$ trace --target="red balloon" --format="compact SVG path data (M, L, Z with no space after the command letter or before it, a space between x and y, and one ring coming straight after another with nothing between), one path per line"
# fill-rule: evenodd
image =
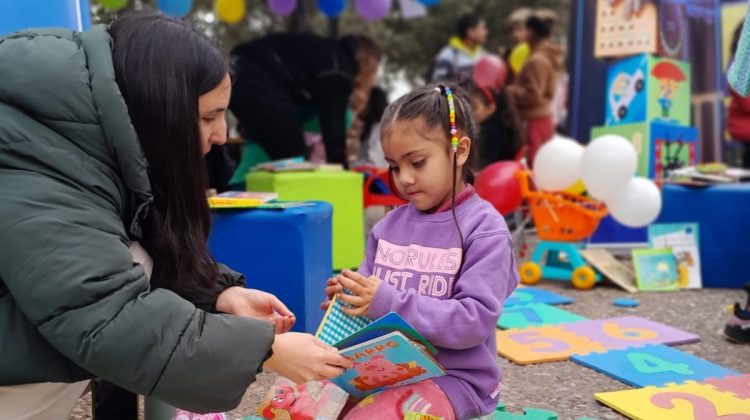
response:
M519 181L516 177L516 173L522 170L522 166L519 162L513 161L500 161L489 165L480 171L475 182L475 188L477 193L483 198L492 204L501 214L506 215L512 212L520 206L522 199Z
M473 72L474 81L479 85L485 87L499 88L505 83L507 75L507 67L504 61L499 56L492 54L488 54L481 57L475 64Z

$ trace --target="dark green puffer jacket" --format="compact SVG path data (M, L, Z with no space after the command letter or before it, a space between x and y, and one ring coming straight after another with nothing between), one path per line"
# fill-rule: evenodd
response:
M111 39L105 26L97 26L82 34L64 30L34 30L13 34L0 39L0 386L44 382L71 382L99 376L132 391L157 397L171 404L193 411L221 411L235 407L256 375L274 339L273 326L262 321L204 312L168 289L151 290L141 265L133 263L128 245L141 236L140 219L152 201L146 163L113 74ZM223 282L233 284L237 275L223 270Z

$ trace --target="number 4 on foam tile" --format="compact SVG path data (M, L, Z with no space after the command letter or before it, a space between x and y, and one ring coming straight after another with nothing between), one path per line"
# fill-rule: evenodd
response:
M596 399L627 416L634 419L651 420L673 419L688 420L750 420L750 400L742 400L729 394L718 391L709 385L693 383L656 388L652 387L622 391L599 393L595 394Z
M545 326L527 328L520 330L514 330L496 331L498 354L518 364L525 364L564 360L568 360L571 354L584 354L592 352L602 352L606 349L599 344L588 339L566 331L560 327Z
M576 362L633 386L642 387L653 385L659 386L671 383L682 383L688 380L702 380L713 376L738 375L738 373L696 357L676 349L661 345L649 345L641 347L609 351L602 353L593 353L585 355L574 355L570 358Z

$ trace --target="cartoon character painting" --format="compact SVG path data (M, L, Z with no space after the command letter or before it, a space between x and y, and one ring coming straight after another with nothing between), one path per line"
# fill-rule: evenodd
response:
M613 83L609 99L611 108L615 113L615 120L618 121L624 119L628 112L628 108L635 98L644 88L644 76L642 71L639 69L632 74L624 73L619 73Z
M653 67L651 73L659 82L659 102L661 106L662 114L662 118L669 119L669 112L672 105L672 97L678 88L680 83L687 80L681 69L676 65L668 61L661 61Z
M383 355L377 355L363 362L354 362L354 368L359 375L350 381L356 388L363 392L394 384L426 373L425 369L413 362L407 363L394 363L385 358Z

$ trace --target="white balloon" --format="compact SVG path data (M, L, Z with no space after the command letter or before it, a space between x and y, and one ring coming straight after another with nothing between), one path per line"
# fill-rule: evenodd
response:
M631 143L626 139L617 135L603 135L591 141L585 149L582 158L582 178L589 194L595 198L602 200L615 196L633 177L637 168L637 152Z
M563 190L571 186L581 178L581 161L584 150L583 146L571 139L556 135L555 137L546 143L538 150L533 163L533 169L536 183L538 187L544 190Z
M612 197L606 201L607 206L613 218L624 225L631 227L640 227L648 225L658 217L662 206L662 200L660 190L651 180L645 178L637 177L631 180L617 195Z

